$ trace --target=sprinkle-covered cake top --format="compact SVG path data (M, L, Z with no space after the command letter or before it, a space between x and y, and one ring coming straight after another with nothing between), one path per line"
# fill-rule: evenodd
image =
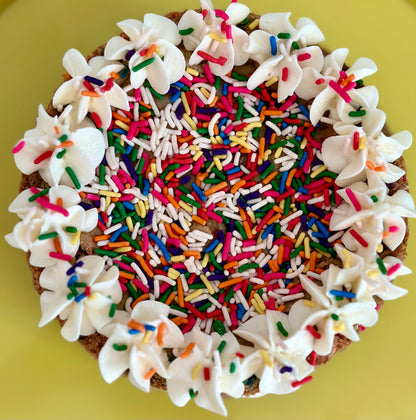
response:
M286 12L253 17L247 7L233 1L225 12L202 0L202 11L187 11L176 21L148 13L142 22L132 19L118 23L123 35L110 39L103 50L88 61L76 50L69 50L62 60L68 76L56 92L47 113L40 105L36 129L28 130L13 150L17 166L24 174L39 173L39 181L19 194L9 208L22 219L7 238L10 244L30 253L30 265L44 268L40 277L42 315L41 326L58 316L65 321L61 334L70 342L97 332L108 339L98 357L104 380L111 382L128 370L131 383L143 390L163 380L174 403L183 406L190 398L203 407L225 414L222 392L237 398L248 393L289 393L310 380L317 359L330 355L339 335L356 342L359 330L375 324L380 300L398 298L406 292L389 281L410 271L390 251L398 248L406 235L405 217L414 216L414 204L408 192L396 187L405 173L396 162L411 142L410 132L402 132L389 137L382 132L386 116L377 107L377 88L363 85L362 79L377 70L373 61L361 57L349 69L344 66L348 51L343 48L325 56L318 44L324 36L311 20L303 17L293 27Z

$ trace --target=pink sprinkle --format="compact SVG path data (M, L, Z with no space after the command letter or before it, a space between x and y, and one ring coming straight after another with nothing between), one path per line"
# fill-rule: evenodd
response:
M86 196L85 196L87 199L96 201L100 200L100 197L98 195L92 194L86 194Z
M175 169L174 168L174 173L177 174L182 173L180 172L184 172L192 167L191 166L190 164L186 164L186 165L179 167Z
M361 246L366 247L364 248L368 247L368 244L363 237L358 234L354 229L350 229L350 231L349 231L352 237L353 236Z
M388 276L392 276L394 273L400 269L401 265L400 263L396 263L396 264L392 266L387 270L387 274Z
M119 169L119 170L118 174L123 176L123 177L127 179L127 180L132 186L136 185L136 183L134 179L127 173L122 169Z
M38 197L37 199L36 197L36 202L43 207L44 207L50 210L58 212L62 214L66 217L70 216L69 215L69 212L64 208L55 204L50 203L48 200L43 197Z
M25 141L23 140L21 141L12 149L12 153L15 154L19 152L21 150L22 150L25 144Z
M160 178L157 178L156 177L155 182L162 190L164 187L165 186L163 182Z
M113 175L111 178L116 185L119 189L120 191L124 191L125 188L123 184L120 180L118 176L117 175Z
M358 201L352 190L349 188L348 187L345 191L349 198L356 211L360 211L361 210L361 206Z
M151 189L151 194L165 205L167 205L169 204L169 200L164 196L160 193L154 189L152 191Z
M132 194L126 194L118 198L118 201L129 201L134 199L136 197Z
M301 285L300 283L296 285L290 289L289 294L295 294L301 292L303 290L302 283Z
M281 111L285 111L286 110L294 103L297 98L297 95L295 94L288 99L286 101L280 108L279 110Z
M284 82L288 80L289 71L287 67L285 67L282 69L281 80Z
M225 261L227 260L231 242L232 236L232 232L227 232L226 234L225 241L223 249L222 260Z
M215 12L216 16L226 21L229 19L228 13L227 15L223 10L217 9L215 9Z
M346 93L344 89L343 89L333 80L332 79L329 83L329 86L339 94L346 103L350 103L352 100L350 96Z
M394 226L390 226L388 230L390 231L388 232L397 232L401 229L396 225L392 225Z
M211 211L207 211L207 215L211 218L219 223L222 223L223 220L221 216L220 216L216 213Z
M144 285L139 279L135 278L132 281L134 285L138 287L143 293L147 293L149 292L149 288Z
M209 83L213 84L215 83L215 79L214 76L213 76L208 64L204 64L203 67L205 73L209 82Z
M124 270L134 273L135 271L127 264L121 261L117 261L119 260L115 261L113 261L117 263L117 265Z
M149 242L149 238L147 230L143 228L141 232L141 233L143 240L143 252L148 252Z
M135 101L138 102L142 101L141 100L141 93L139 88L137 89L135 89L134 92Z
M203 162L204 162L204 158L201 156L196 162L192 171L192 174L196 175L199 171L202 166Z
M123 283L119 281L119 284L121 289L123 293L126 292L127 292L127 288Z
M180 80L180 82L184 83L186 86L190 87L192 86L192 82L188 79L186 77L182 77Z
M269 297L269 300L268 305L270 310L275 310L276 306L275 305L275 299L271 297Z
M138 127L138 121L132 121L130 124L129 130L126 137L127 137L128 140L131 140L134 136L135 138L136 131Z
M303 172L305 173L308 173L310 166L311 162L309 158L305 161L303 168Z
M354 89L356 86L357 85L356 82L351 82L345 86L344 89L346 91L348 91Z
M231 164L228 164L224 166L223 165L223 170L226 171L230 170L230 169L234 168L235 165L233 163L229 163Z
M226 25L225 30L226 35L227 39L231 39L233 43L232 31L232 29L231 25Z
M180 247L181 243L180 239L171 238L167 238L166 241L167 244L172 244L176 247ZM143 251L146 252L148 251Z
M196 322L196 318L190 318L190 320L188 316L188 322L182 329L182 333L184 334L188 332L192 329Z
M52 258L59 259L65 261L70 261L72 260L72 256L68 254L65 254L57 252L52 252L52 250L49 254L50 257Z
M251 90L245 87L235 86L229 86L228 89L229 92L235 92L240 93L251 94L252 92Z
M224 134L227 134L231 132L231 130L232 132L234 128L233 124L230 124L223 130Z
M233 108L232 107L225 96L221 96L220 100L226 109L230 114L233 112Z
M303 53L305 54L300 54L298 57L298 61L303 61L307 60L311 58L311 54L309 53Z
M172 263L172 268L177 269L182 269L186 270L186 266L182 263L174 263L173 265Z
M254 256L254 253L252 252L243 252L245 253L241 253L235 256L235 260L238 261L239 261L246 258L250 258Z
M268 273L264 274L263 279L263 280L267 281L266 280L280 279L285 278L285 273L279 272L275 272L277 273Z
M161 284L160 287L160 294L163 294L171 285L169 283L165 282Z

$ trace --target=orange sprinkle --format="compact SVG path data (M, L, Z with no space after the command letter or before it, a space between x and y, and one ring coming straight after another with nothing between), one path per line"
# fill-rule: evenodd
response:
M233 285L239 283L243 281L242 277L237 277L229 280L227 280L218 284L218 288L220 289L225 288L231 285Z
M351 75L347 77L347 78L342 81L341 86L342 88L346 86L355 79L355 75L353 74L351 74Z
M279 268L279 266L277 260L269 260L269 262L268 263L271 269L274 273L278 272Z
M60 197L58 197L57 200L57 202L56 202L58 206L63 207L63 199Z
M93 239L96 243L97 242L110 239L111 235L98 235L93 238Z
M183 235L179 235L179 238L181 241L185 246L188 246L188 242Z
M280 244L278 251L278 255L277 262L280 266L283 262L284 252L284 247L281 245Z
M180 277L178 277L177 280L177 286L178 298L178 302L179 306L183 308L185 306L184 303L184 293L183 288L182 281Z
M113 79L118 79L120 78L119 74L115 72L111 72L110 75Z
M271 181L272 180L278 175L278 172L276 171L274 171L271 173L263 180L262 181L265 185L269 184Z
M259 147L259 157L262 161L264 158L264 154L265 142L265 138L263 137L260 138Z
M386 167L383 165L375 167L375 171L377 172L381 172L386 171Z
M242 208L239 208L239 212L241 217L243 221L246 221L247 220L247 216L245 212Z
M169 306L173 300L176 296L176 294L172 292L171 293L168 297L165 302L165 304Z
M178 316L178 317L173 318L170 320L176 324L176 325L187 324L188 322L188 320L186 318Z
M216 203L217 207L221 207L224 208L228 206L224 203L222 202L218 202Z
M147 112L145 112L141 114L141 116L147 119L147 118L151 117L151 112L149 111Z
M86 197L86 193L81 191L79 193L78 191L78 195L82 198L85 198Z
M203 226L205 226L206 222L207 221L202 218L196 215L193 215L192 218L194 221L202 225Z
M166 329L167 326L166 323L162 322L159 326L157 332L157 336L156 336L159 347L162 347L163 343L163 334Z
M297 168L294 168L289 172L288 177L286 181L286 187L289 187L291 184L294 176L297 171Z
M260 112L260 120L263 121L264 121L265 117L265 113L267 108L265 107L267 106L263 106L263 107Z
M178 236L174 233L173 232L170 225L168 223L164 223L166 224L164 225L169 237L171 238L178 239Z
M187 358L190 354L196 343L192 342L188 344L184 351L180 356L181 359Z
M149 276L149 277L153 277L153 272L149 267L145 260L144 261L143 257L137 254L135 254L135 257L138 261L143 269Z
M89 97L93 97L97 98L100 97L100 94L94 91L87 91L83 90L82 92L81 90L81 95Z
M131 304L132 309L135 305L140 302L148 299L149 298L149 294L144 294L140 296Z
M169 201L174 207L175 209L179 209L180 207L180 206L176 200L169 194L167 194L166 197Z
M128 124L129 124L131 120L127 118L122 116L116 112L112 112L112 114L113 118L119 120Z
M71 140L68 140L64 141L55 147L70 147L74 145L74 144Z
M138 322L133 319L132 319L128 322L127 326L132 329L138 330L142 332L145 332L145 328L142 324Z
M151 368L144 376L144 380L150 380L152 377L156 372L154 368Z
M283 114L283 112L279 110L265 110L264 113L264 115L271 116L279 116Z
M184 251L183 254L184 256L189 257L193 256L194 257L198 260L202 258L201 257L200 251Z
M54 126L55 133L58 134L60 133L59 128L58 126Z
M273 223L282 217L282 214L280 213L275 214L271 219L268 219L270 220L266 223L269 225Z
M280 306L275 309L278 311L283 312L284 310L284 306L282 303Z
M219 98L217 97L219 96L215 96L214 100L209 104L209 107L214 107Z
M270 144L275 144L276 138L277 138L277 134L274 132L273 132L270 139Z
M123 242L109 242L107 246L111 248L123 247L130 246L130 243L126 241L121 241Z
M223 188L227 188L227 184L225 181L220 183L216 185L215 185L206 191L205 194L207 196L211 195L218 191L222 190Z
M371 170L375 170L375 167L373 163L369 161L366 161L366 166Z
M234 184L230 190L231 193L234 194L238 191L238 189L246 184L246 180L243 179Z
M62 249L59 239L59 237L55 237L53 240L53 243L55 248L58 253L62 253L63 252Z
M224 269L227 270L231 268L235 267L239 265L238 261L233 261L231 262L230 262L224 265Z
M156 51L157 47L157 45L156 44L152 44L148 49L145 55L147 57L145 58L150 58L152 54Z
M244 230L247 235L248 238L251 239L253 238L252 232L249 225L247 221L243 221L242 225L243 225Z
M178 224L172 223L171 228L172 226L172 230L173 230L179 234L182 235L186 235L186 231L177 225Z
M258 249L258 250L254 252L254 257L256 258L261 254L262 250L263 249Z
M194 139L194 136L190 135L187 135L189 136L183 138L181 137L180 137L176 140L180 143L184 143L190 141Z
M163 265L165 266L169 265L168 264L166 260L163 256L160 256L160 259Z
M147 104L142 101L138 102L144 107L148 109L151 109L151 105L149 104Z

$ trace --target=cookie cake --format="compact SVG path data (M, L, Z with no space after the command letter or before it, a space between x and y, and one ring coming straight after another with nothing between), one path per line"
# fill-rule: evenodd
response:
M371 59L362 58L346 68L347 49L326 53L317 45L325 39L311 19L300 18L293 27L286 12L256 16L244 5L234 2L223 12L204 0L199 10L161 16L146 14L141 22L133 18L118 23L121 32L86 59L75 49L67 51L62 62L67 72L47 108L40 106L36 127L26 132L13 149L16 164L23 173L20 193L9 209L22 219L6 240L27 252L35 287L41 295L42 326L57 317L65 339L79 342L98 359L103 378L110 383L125 373L137 388L148 391L150 386L166 389L173 402L181 407L191 399L203 407L225 415L223 393L235 397L290 393L311 380L314 369L324 363L376 322L382 301L400 297L406 292L390 282L398 275L410 272L403 264L408 232L406 218L414 216L414 204L408 192L402 152L412 144L410 132L386 133L384 113L377 108L377 88L364 85L363 79L377 70Z

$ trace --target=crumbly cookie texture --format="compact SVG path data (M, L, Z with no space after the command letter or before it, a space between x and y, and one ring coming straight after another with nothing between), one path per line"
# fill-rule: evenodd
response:
M201 0L201 10L171 13L163 17L147 13L142 22L131 19L119 23L122 33L84 59L75 49L66 53L63 63L67 71L46 112L40 107L37 129L28 131L14 149L16 163L23 173L19 196L9 208L23 220L7 240L26 251L35 289L41 294L42 325L56 316L66 340L76 340L98 360L104 379L110 383L125 372L136 387L147 392L150 385L167 391L173 402L181 407L192 398L200 406L225 415L222 393L236 397L291 392L312 379L311 372L358 339L361 331L377 322L377 312L386 300L400 297L406 292L390 282L398 275L410 272L404 265L408 235L407 217L415 217L414 204L409 194L402 151L411 145L410 132L387 133L384 113L377 108L377 89L363 84L361 79L377 70L372 60L361 58L348 68L344 65L348 49L325 53L317 45L324 37L312 20L303 17L292 27L287 13L252 14L245 5L234 2L224 11L215 9L209 1ZM26 228L31 219L35 228Z

